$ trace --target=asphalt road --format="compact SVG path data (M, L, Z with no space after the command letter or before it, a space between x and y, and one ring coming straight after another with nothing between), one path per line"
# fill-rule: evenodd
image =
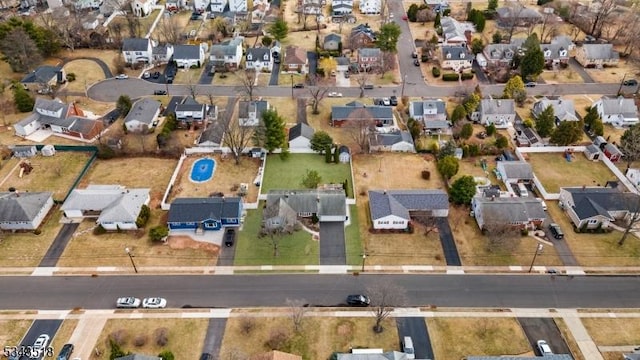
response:
M79 276L61 277L0 277L0 309L28 309L63 310L76 308L97 309L114 308L117 296L136 296L141 298L152 295L168 298L168 307L176 308L188 305L194 307L264 307L285 306L285 299L307 299L312 305L331 306L343 303L346 295L350 293L364 293L367 287L381 279L386 279L406 289L408 306L488 307L549 308L640 308L640 297L628 295L640 291L640 279L635 276L579 276L531 275L391 275L365 273L358 276L349 275L285 274L272 275L196 276L147 276L143 275L84 277Z

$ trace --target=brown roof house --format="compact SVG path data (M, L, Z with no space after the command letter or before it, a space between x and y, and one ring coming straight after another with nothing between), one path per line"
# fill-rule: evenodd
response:
M306 50L296 46L289 46L285 48L285 52L283 65L283 71L288 72L295 72L299 73L304 74L308 73L309 68L308 63L308 59L307 55Z
M375 33L368 24L359 24L351 30L349 37L349 48L352 50L373 46L376 40L376 36Z

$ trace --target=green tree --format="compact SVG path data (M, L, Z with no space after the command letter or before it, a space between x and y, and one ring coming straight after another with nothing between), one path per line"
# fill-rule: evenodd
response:
M397 43L400 36L401 32L400 26L395 22L391 22L385 24L381 26L380 30L377 34L376 41L376 45L382 52L393 53L397 53Z
M464 175L454 181L450 188L449 192L450 198L454 203L459 205L464 204L470 204L472 199L476 192L476 183L473 177L468 175Z
M484 44L481 38L473 38L471 42L471 49L473 54L476 55L483 52L484 48Z
M469 139L473 134L473 125L469 123L467 123L463 125L461 130L460 133L460 137L466 140L467 139Z
M493 11L497 10L498 4L498 0L489 0L488 3L487 9Z
M287 36L289 31L288 26L286 21L280 18L279 17L269 28L269 33L274 40L280 41L284 40Z
M505 136L498 134L496 138L495 144L498 149L503 149L508 147L508 140Z
M171 351L167 350L165 350L158 354L158 356L163 360L175 360L175 356L174 355Z
M116 103L116 108L118 111L120 116L122 117L126 117L126 116L129 112L132 106L132 102L131 98L127 95L120 95Z
M624 159L627 164L627 169L630 168L632 163L636 161L640 160L640 125L636 124L626 130L623 134L620 139L620 143L619 147L620 151L624 154Z
M334 149L333 156L333 162L337 164L338 162L339 164L339 148L337 145Z
M286 150L286 124L283 118L278 114L276 110L270 109L263 112L262 117L263 122L262 126L257 129L254 138L257 145L261 145L263 147L270 153L277 149Z
M408 130L410 133L414 142L418 139L419 139L421 134L422 134L423 128L423 127L422 123L418 121L413 118L409 118L407 122L407 126Z
M263 35L261 42L264 46L268 47L272 44L273 40L270 36L265 35L264 37Z
M436 16L434 20L434 28L438 28L441 27L441 17L440 12L437 12Z
M492 36L492 41L494 44L498 44L502 42L503 37L502 34L498 31L496 31Z
M593 107L589 107L587 110L587 114L585 115L584 120L585 126L587 130L592 132L598 136L602 136L604 132L604 127L601 119L597 111L597 108Z
M486 19L483 12L479 10L475 9L471 9L468 14L467 20L473 23L477 32L481 33L485 29Z
M26 90L21 83L15 83L13 87L13 93L14 101L19 112L28 112L32 111L35 103L35 101Z
M306 174L303 177L301 183L305 188L314 189L316 189L321 182L322 182L322 178L316 170L306 170Z
M496 128L494 124L492 123L485 127L486 132L488 136L494 136L496 133Z
M455 107L453 112L451 116L451 119L454 124L461 120L462 120L466 117L467 113L465 108L463 105L459 105Z
M324 149L325 161L325 163L331 163L333 158L332 149L331 151L331 146L327 145L326 146Z
M583 130L582 132L583 122L581 121L562 121L556 128L553 132L549 142L561 146L565 146L570 145L578 141L582 138Z
M604 134L604 125L601 119L599 118L597 118L594 122L592 126L592 130L595 135L598 136L603 136Z
M126 353L117 342L112 339L109 340L110 347L110 351L109 360L113 360L117 358L126 356L130 354L131 353Z
M463 103L464 108L465 108L467 114L472 114L477 108L480 103L481 99L480 95L478 93L474 92L469 95L468 95Z
M327 132L323 131L315 132L310 141L310 145L312 150L321 154L324 152L327 147L331 147L333 144L333 140L331 136Z
M553 130L555 121L555 116L553 108L550 104L535 118L535 126L536 130L541 137L545 138L550 136Z
M525 88L524 83L522 79L519 75L515 75L509 79L505 85L503 92L503 98L508 99L515 99L520 92L525 92Z
M418 5L414 3L410 5L407 11L407 17L410 22L416 22L417 18L417 14L419 10L419 9Z
M451 178L456 175L459 169L459 162L457 158L453 156L449 155L437 161L437 169L447 180Z
M447 143L438 150L438 144L434 143L436 149L438 153L437 155L437 159L440 160L447 156L453 156L455 153L456 145L454 141L448 141Z
M163 225L159 225L150 229L149 234L150 239L153 241L160 241L169 235L169 231L167 227Z
M528 37L524 43L525 52L520 62L520 71L522 79L526 79L528 81L535 81L542 72L545 64L544 54L542 50L536 33L534 33Z

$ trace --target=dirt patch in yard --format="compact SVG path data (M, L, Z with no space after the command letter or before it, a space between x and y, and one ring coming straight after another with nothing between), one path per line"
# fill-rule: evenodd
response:
M171 249L181 250L184 249L195 249L202 250L213 253L217 256L219 252L220 247L214 244L196 241L187 236L180 236L172 235L168 237L167 244Z

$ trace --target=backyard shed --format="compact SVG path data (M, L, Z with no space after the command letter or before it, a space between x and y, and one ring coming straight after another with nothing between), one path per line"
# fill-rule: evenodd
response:
M343 145L344 146L340 146L338 151L339 153L339 162L342 163L348 163L350 160L350 152L348 147Z
M600 159L600 151L598 147L594 144L590 144L585 148L584 153L587 159L594 161L596 161Z
M603 151L605 155L611 162L615 162L619 161L622 157L623 155L622 153L615 145L607 143L604 147Z
M49 144L42 147L41 152L42 155L48 157L55 155L56 150L55 150L54 146Z
M15 157L20 158L29 158L35 156L37 152L36 147L37 146L16 146L12 148L13 154Z
M603 150L604 146L608 143L607 142L604 137L600 136L597 136L592 143L600 149Z

